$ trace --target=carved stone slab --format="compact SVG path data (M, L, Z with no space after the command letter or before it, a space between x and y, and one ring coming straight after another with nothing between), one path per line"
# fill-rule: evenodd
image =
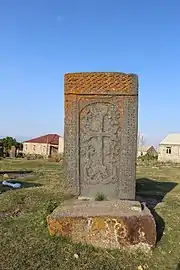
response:
M133 74L115 73L74 73L65 75L65 167L67 178L71 181L74 194L83 196L94 197L99 193L103 193L109 200L115 198L135 200L135 169L137 138L137 99L138 87L137 76Z

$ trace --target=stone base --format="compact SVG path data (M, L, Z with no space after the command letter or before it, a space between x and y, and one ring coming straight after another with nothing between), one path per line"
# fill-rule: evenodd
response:
M48 230L51 236L69 236L73 241L91 244L97 247L108 248L137 247L145 246L148 247L155 247L156 241L156 227L154 219L150 211L146 206L142 206L139 202L134 201L84 201L75 200L66 202L61 206L55 209L54 212L47 217Z

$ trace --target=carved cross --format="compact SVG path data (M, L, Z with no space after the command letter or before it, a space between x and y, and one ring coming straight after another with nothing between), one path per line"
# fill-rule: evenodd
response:
M104 137L110 137L110 133L105 131L104 130L104 121L105 115L102 116L99 117L101 117L100 121L100 125L99 130L95 131L90 131L89 134L89 139L93 137L96 137L98 141L99 147L99 152L100 160L99 158L100 164L97 164L103 167L104 165L104 159L103 161L104 155Z

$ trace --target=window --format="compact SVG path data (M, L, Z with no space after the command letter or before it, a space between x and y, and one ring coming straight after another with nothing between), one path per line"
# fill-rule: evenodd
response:
M27 150L27 144L25 144L25 150Z
M171 154L171 147L166 147L166 154Z
M36 147L37 146L33 145L33 151L35 151Z

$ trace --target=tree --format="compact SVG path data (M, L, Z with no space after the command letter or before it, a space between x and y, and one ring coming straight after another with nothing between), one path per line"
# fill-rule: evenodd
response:
M17 147L18 145L18 143L15 138L7 136L8 137L6 137L2 139L1 140L0 142L2 143L3 147L5 150L6 151L10 150L12 146L13 146Z
M23 149L23 143L19 142L18 141L16 147L21 150Z

